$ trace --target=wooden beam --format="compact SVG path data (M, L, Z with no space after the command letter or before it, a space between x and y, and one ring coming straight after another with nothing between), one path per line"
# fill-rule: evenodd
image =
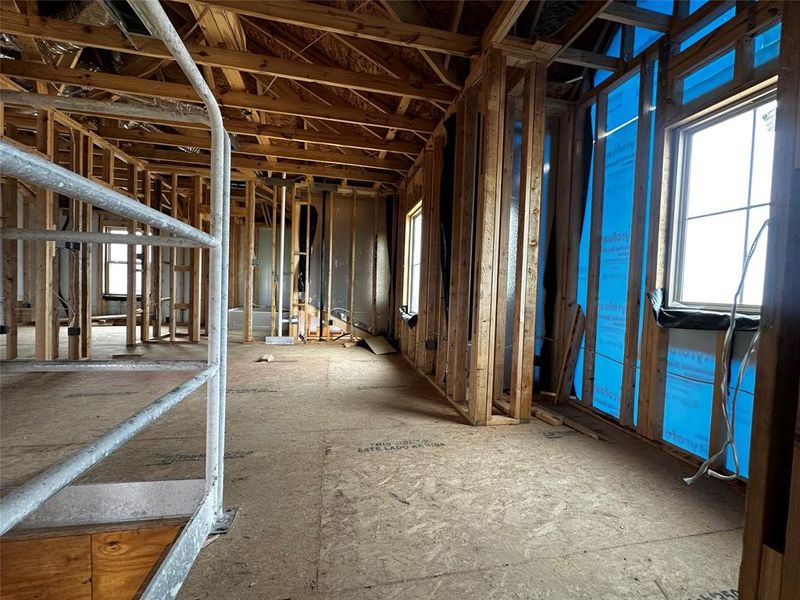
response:
M93 288L92 275L94 259L98 252L98 245L85 244L81 249L79 271L81 280L80 313L81 317L80 322L81 333L80 338L80 356L85 359L91 357L92 341L92 298ZM81 136L82 170L80 174L85 177L91 176L94 170L94 158L92 137L86 135ZM93 207L87 203L81 203L83 231L91 232L94 228Z
M614 2L608 6L600 13L599 17L605 20L626 25L644 28L665 33L670 30L672 18L670 15L642 8L632 4L625 4L621 2Z
M477 89L473 87L467 90L458 108L456 142L456 163L453 244L450 289L450 317L451 329L448 333L448 375L447 386L448 396L455 404L466 401L467 377L467 343L469 332L468 316L470 308L470 287L472 279L472 228L475 200L477 164L478 106Z
M387 170L406 171L412 166L408 159L381 159L366 155L350 154L297 148L293 146L240 143L231 149L235 154L239 154L301 160L346 165L368 167ZM103 138L151 144L173 146L194 147L209 150L211 146L210 136L191 136L148 131L143 129L126 129L115 127L100 127L97 131Z
M197 64L237 71L295 80L370 92L446 102L451 101L454 95L452 89L367 73L291 60L260 54L185 42L186 48ZM152 37L128 33L124 34L116 27L99 27L59 20L19 14L8 11L0 11L0 28L7 33L39 39L50 40L168 60L173 60L172 55L161 41Z
M593 0L595 1L585 3L573 16L567 25L559 31L555 41L564 49L570 47L577 39L600 15L614 0Z
M141 308L140 341L144 343L150 339L150 326L152 311L151 293L152 291L152 259L154 255L152 246L147 245L142 245L141 298ZM153 179L151 170L145 170L143 173L143 202L147 207L151 207L152 203L152 197ZM144 225L143 235L152 235L152 227L149 225Z
M800 36L795 34L800 28L800 3L786 2L783 6L783 31L790 34L782 37L780 54L770 219L766 253L766 267L761 313L760 339L757 353L750 463L739 593L742 600L789 600L800 595L800 429L800 371L797 366L800 353L800 321L796 299L800 291L800 204L796 201L800 195ZM765 585L771 580L776 586Z
M36 244L35 299L35 359L40 360L49 360L55 358L55 350L53 346L53 318L54 306L52 289L53 279L53 258L55 254L55 242L40 241ZM52 160L54 153L55 137L53 117L51 111L39 111L37 133L37 150ZM54 192L41 188L36 188L38 229L55 229Z
M332 167L319 165L312 163L308 164L285 162L268 162L263 160L232 157L231 164L234 168L249 169L263 171L274 171L292 174L310 175L386 183L397 183L400 178L381 172L365 171L349 168ZM189 152L162 150L154 149L148 146L136 146L127 148L136 156L146 160L154 159L160 161L186 163L194 165L210 166L210 156L206 154L201 154Z
M377 16L345 10L298 0L292 2L270 1L254 2L247 0L191 0L200 6L225 10L236 14L249 16L327 32L364 38L384 43L461 56L472 56L480 53L480 43L477 37L459 34L424 26L407 23L399 23ZM189 0L177 0L184 3Z
M538 295L540 221L543 189L542 180L544 158L546 81L546 66L534 63L529 66L525 74L522 111L523 127L521 157L519 222L518 231L514 321L512 344L511 390L509 416L522 421L530 420L533 389L533 375Z
M419 26L427 26L429 22L426 14L422 8L413 2L389 0L382 0L381 5L399 27L410 25ZM459 90L462 86L462 80L449 63L445 64L443 56L437 53L418 48L420 54L443 83ZM477 44L480 41L476 39Z
M619 420L621 425L634 429L634 408L637 376L636 371L637 359L640 353L640 320L642 296L642 277L645 231L648 225L645 218L648 202L649 166L651 142L650 137L654 118L655 98L653 98L654 68L653 63L645 62L640 65L638 117L636 135L636 148L634 170L634 195L632 205L629 244L629 256L625 322L623 370Z
M255 208L256 204L255 191L255 182L249 180L246 184L246 205L247 215L245 221L245 229L246 237L244 247L245 265L243 312L243 342L253 342L254 269L253 262L256 257L255 242Z
M71 69L23 61L0 59L0 70L4 75L35 81L54 82L105 90L112 92L176 100L194 103L201 102L190 85L141 79L132 77L95 72L83 69ZM216 95L222 106L319 119L429 133L435 129L437 122L433 120L387 114L367 113L358 109L326 106L307 102L285 101L248 93L233 91Z
M17 343L18 337L17 333L18 281L18 241L5 239L2 241L3 259L3 279L2 286L4 314L3 318L6 350L4 358L8 360L18 358ZM16 179L7 176L2 187L2 229L16 228L18 224L18 183Z
M572 48L566 48L559 52L555 59L556 62L575 65L592 69L600 69L612 71L617 71L620 67L621 63L620 59L606 55Z
M515 24L518 18L528 4L528 0L507 0L500 3L490 21L486 27L481 37L481 47L485 50L491 47L505 38Z
M472 423L485 425L491 420L495 355L495 317L498 291L497 287L498 253L497 247L502 171L503 140L506 87L506 69L505 58L499 51L489 51L482 85L483 103L483 118L482 169L479 179L475 236L473 311L473 323L469 394L469 415Z
M126 304L126 347L136 346L136 322L137 318L136 285L137 274L136 263L137 253L135 244L127 245L127 271ZM134 201L138 201L138 170L136 164L129 164L126 184L127 192ZM136 221L130 220L128 226L128 234L135 235L138 227Z
M547 63L553 59L562 48L557 42L542 40L537 40L533 42L509 35L499 42L495 43L494 47L505 54L508 66L513 67L525 67L528 63L540 61Z
M600 95L596 105L596 129L592 186L590 226L591 237L590 241L587 292L587 301L585 322L584 365L583 388L580 398L585 406L593 406L594 377L596 358L597 319L598 315L601 238L602 225L605 182L605 169L606 127L608 100L607 95Z
M199 342L201 337L202 305L202 299L203 291L202 287L203 277L203 251L200 247L189 250L190 256L190 280L191 284L190 295L189 328L190 342ZM189 204L190 208L189 218L192 225L198 229L202 229L202 216L199 206L203 201L204 179L196 174L193 178L193 185ZM248 185L253 182L247 182Z
M302 143L310 143L377 151L382 152L417 155L422 149L422 143L394 140L385 140L379 137L324 131L319 131L297 127L285 127L259 124L241 120L225 119L225 126L229 132L241 135L267 137L267 138ZM188 124L160 119L139 118L138 120L145 122L159 123L176 127L202 130L208 128L200 124ZM87 108L82 110L72 110L66 112L99 116L105 115ZM126 130L133 136L137 130Z

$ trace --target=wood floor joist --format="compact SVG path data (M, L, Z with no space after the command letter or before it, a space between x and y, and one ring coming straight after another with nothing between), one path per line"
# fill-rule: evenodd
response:
M318 131L296 127L284 127L268 125L261 125L248 121L225 119L226 129L229 133L254 137L258 136L293 142L301 142L340 147L412 155L417 155L422 149L422 144L400 140L386 140L370 136L346 133L342 134L326 131ZM139 134L150 133L144 130L133 129L129 130L109 126L101 129L107 133L101 136L113 139L123 139L131 141L141 141ZM196 137L202 137L199 131L208 128L200 124L191 124L149 119L141 117L139 121L198 130ZM6 112L6 120L22 127L26 126L35 132L35 118ZM79 111L64 110L64 112L98 116L106 116L102 112L93 112L90 107ZM127 137L115 137L116 134ZM116 133L112 136L109 132Z
M353 180L386 183L398 183L399 177L381 172L317 165L312 163L308 164L281 161L269 162L265 160L249 159L235 156L231 158L231 167L236 168L265 171L273 171L294 174L339 178ZM127 149L128 152L140 158L150 161L183 163L193 165L210 166L210 156L206 154L187 152L155 149L150 146L142 145Z
M388 170L407 171L412 164L408 159L382 159L367 155L348 154L299 148L281 145L265 145L250 143L240 143L232 149L234 154L241 154L328 163ZM104 138L152 145L185 146L211 150L211 141L209 136L191 136L152 132L141 129L127 129L116 127L102 127L96 132ZM141 145L133 148L142 149Z
M0 59L0 70L4 75L34 81L52 82L153 98L160 98L195 103L201 102L190 85L177 83L156 81L79 69L64 68L26 61ZM347 123L428 133L432 132L438 123L433 120L400 115L368 113L355 108L332 107L314 103L278 100L263 96L241 92L217 93L218 102L223 106L301 117L309 117Z
M404 80L332 67L315 65L308 62L294 61L276 57L185 42L186 47L196 64L257 74L384 94L450 102L455 94L451 88L423 84L418 81ZM124 34L116 27L98 27L42 17L18 14L8 11L0 11L0 28L4 33L134 54L172 61L173 57L162 41L151 37L133 34Z

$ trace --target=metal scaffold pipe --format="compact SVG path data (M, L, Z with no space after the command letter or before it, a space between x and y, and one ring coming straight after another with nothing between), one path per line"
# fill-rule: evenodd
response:
M203 246L214 247L218 245L218 239L189 225L133 200L129 197L115 190L90 180L51 162L46 158L18 146L5 140L0 140L0 168L4 175L47 189L80 201L86 202L98 208L154 227L174 235L199 242Z

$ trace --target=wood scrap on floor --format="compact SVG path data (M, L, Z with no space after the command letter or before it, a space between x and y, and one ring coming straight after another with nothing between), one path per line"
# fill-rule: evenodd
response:
M565 426L573 429L587 436L599 441L605 441L604 437L596 432L572 419L568 417L548 411L540 406L534 405L532 411L533 416L542 421L554 426Z
M374 354L381 355L391 353L395 353L396 349L382 336L366 336L363 340Z
M275 357L271 354L264 354L255 362L273 362Z
M585 317L579 305L575 304L570 308L570 320L571 326L570 341L565 354L563 358L559 375L554 403L557 404L565 404L568 402L574 379L577 362L581 344L584 335L585 321Z

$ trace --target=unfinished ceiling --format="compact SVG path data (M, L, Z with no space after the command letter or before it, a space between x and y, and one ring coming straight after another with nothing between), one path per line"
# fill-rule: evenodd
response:
M358 0L311 3L258 3L223 0L176 0L165 3L166 10L223 106L227 130L234 135L234 169L261 177L283 172L315 181L390 191L400 184L461 88L488 35L500 28L499 40L507 34L525 42L558 38L586 3L545 1L530 3ZM48 2L15 0L2 6L2 73L28 91L131 103L144 102L179 111L198 110L197 98L163 44L153 39L127 2L117 0ZM79 120L132 156L156 163L207 166L211 139L206 132L165 124L102 119L92 115L79 115ZM550 94L568 97L577 93L577 82L587 69L554 63ZM603 20L581 30L572 43L594 52L611 24ZM374 33L387 24L398 25L399 34Z

